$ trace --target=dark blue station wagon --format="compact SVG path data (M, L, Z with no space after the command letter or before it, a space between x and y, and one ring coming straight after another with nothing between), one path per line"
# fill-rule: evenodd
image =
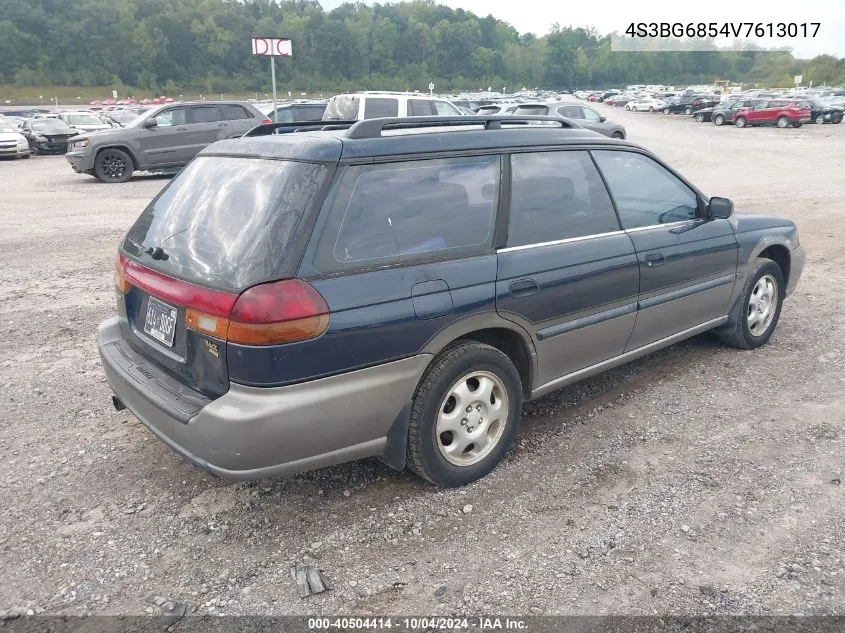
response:
M117 409L127 408L155 434L189 461L219 476L240 479L271 477L374 456L399 470L407 466L436 485L459 486L485 476L503 458L517 432L523 402L707 330L715 330L729 345L750 350L766 343L777 325L783 300L796 286L805 262L794 223L772 216L734 214L730 200L706 196L647 150L548 117L493 117L456 118L444 129L444 119L379 119L292 133L275 124L207 147L150 203L119 246L116 275L118 315L99 327L99 349Z

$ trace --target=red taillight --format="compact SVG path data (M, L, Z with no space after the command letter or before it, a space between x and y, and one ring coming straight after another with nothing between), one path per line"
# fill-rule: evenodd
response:
M244 291L238 299L231 313L227 339L232 342L254 345L280 344L310 339L321 335L327 329L329 320L328 307L320 294L312 287L305 282L297 279L291 279L252 287Z
M274 122L270 119L264 119L262 122L262 124L271 124Z
M184 307L186 311L186 327L226 341L248 345L271 345L307 340L321 335L327 330L329 321L329 309L321 295L306 282L298 279L291 279L254 286L238 294L209 289L176 279L145 267L119 254L115 279L119 288L126 292L134 286L168 303Z
M124 272L124 265L125 259L122 254L119 253L115 263L115 273L114 277L116 289L124 294L128 292L130 288L130 286L125 277Z

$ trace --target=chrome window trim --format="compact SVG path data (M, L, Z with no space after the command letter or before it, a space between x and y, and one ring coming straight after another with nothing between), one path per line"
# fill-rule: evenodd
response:
M703 218L691 218L691 219L669 223L650 225L623 230L627 233L637 232L662 228L678 226L701 222Z
M581 241L624 234L625 230L618 230L604 233L562 239L546 242L507 247L497 249L497 254L502 253L514 252L524 250Z

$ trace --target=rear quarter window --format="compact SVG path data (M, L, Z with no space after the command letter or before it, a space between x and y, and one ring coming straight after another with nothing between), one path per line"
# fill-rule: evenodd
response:
M252 117L243 106L232 104L222 104L218 106L221 110L222 118L226 120L235 120L248 119Z
M327 200L324 224L319 234L314 261L316 272L329 273L358 268L404 262L425 257L453 255L457 257L490 251L499 184L500 156L484 156L415 161L377 165L348 167Z

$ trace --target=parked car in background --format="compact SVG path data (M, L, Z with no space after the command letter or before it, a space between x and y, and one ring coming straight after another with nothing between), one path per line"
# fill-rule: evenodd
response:
M258 109L266 115L266 117L274 122L283 123L303 121L317 121L321 120L326 108L326 102L296 102L278 105L274 111L272 103L264 106L259 106Z
M714 107L711 116L712 121L716 126L721 126L726 123L730 124L733 123L733 116L740 109L752 107L762 102L764 99L756 98L742 98L738 99L722 101Z
M625 103L625 109L633 112L644 111L652 112L661 110L665 107L665 103L663 100L652 97L642 97Z
M800 105L809 107L811 111L810 115L811 121L817 124L829 123L838 124L842 122L844 108L819 99L800 100Z
M560 101L548 103L534 103L520 104L514 112L514 116L537 115L555 115L574 120L583 127L612 138L621 139L626 138L626 131L623 125L608 121L605 116L600 114L589 106L569 101Z
M712 95L681 95L666 102L662 110L663 114L668 114L683 113L689 115L695 111L703 108L712 107L719 103L719 99Z
M66 154L69 140L80 133L76 130L70 128L65 122L58 119L28 119L23 124L21 132L26 138L32 152L38 154Z
M0 120L0 157L30 158L31 154L31 149L26 137L20 131L17 127L5 122L2 117Z
M351 121L387 117L430 116L449 116L462 115L455 105L444 99L418 93L384 92L362 92L337 95L329 100L322 120L332 120Z
M75 111L69 111L67 112L61 112L57 114L57 118L65 122L68 126L80 131L89 133L103 130L112 129L114 126L105 121L99 116L93 112Z
M421 130L419 120L390 118L337 125L347 130L307 131L260 137L265 127L206 148L153 199L124 237L115 258L116 314L98 327L98 348L115 407L126 408L167 445L200 468L231 479L262 479L374 456L442 487L462 486L489 474L506 455L519 428L523 403L706 331L715 331L726 344L742 349L761 348L776 329L783 304L798 285L806 258L794 222L773 216L735 213L730 199L706 196L646 149L547 119L544 125L509 125L520 116L481 119L458 116L447 119L451 129Z
M734 125L740 128L761 125L776 125L781 128L785 128L789 126L798 127L811 120L811 108L804 102L786 99L769 99L761 102L750 108L742 108L736 111L733 116Z
M498 103L496 104L489 104L480 106L474 114L482 115L505 114L511 114L516 111L519 104Z
M130 179L134 171L174 171L184 166L204 147L219 140L237 137L257 126L271 121L253 106L245 102L211 101L171 103L154 109L144 116L138 117L125 127L74 138L67 154L67 160L76 172L92 175L107 183L122 183Z
M6 115L0 114L0 122L13 127L18 130L21 128L26 119L26 118L18 116Z

